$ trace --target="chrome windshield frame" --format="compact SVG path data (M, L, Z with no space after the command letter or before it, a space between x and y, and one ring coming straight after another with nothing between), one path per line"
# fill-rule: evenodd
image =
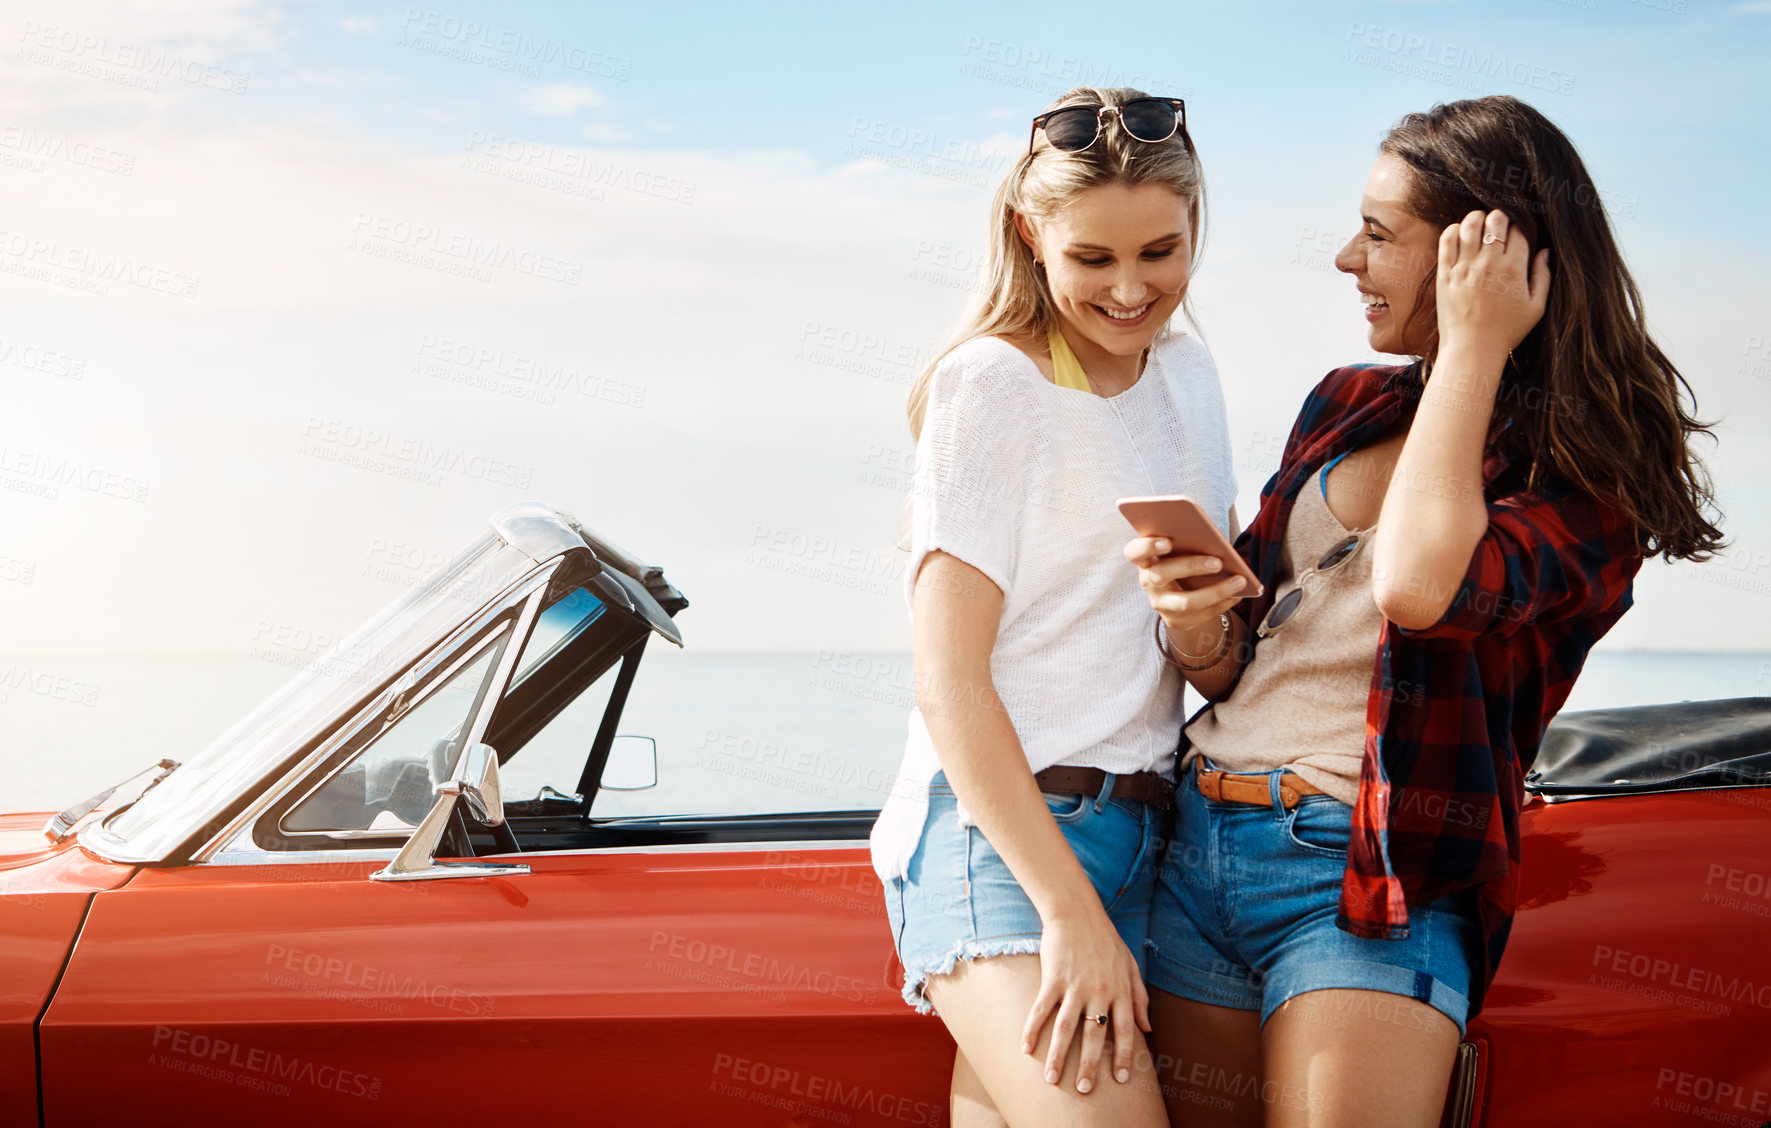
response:
M538 564L545 563L567 552L588 547L577 531L579 524L574 517L540 501L525 501L510 505L493 513L489 520L493 529L505 543L522 552Z
M307 770L333 752L379 714L404 712L413 689L427 682L440 667L449 664L462 644L550 582L559 565L558 561L532 569L504 589L465 622L460 623L407 668L389 679L381 690L337 724L294 763L279 772L274 764L253 786L250 800L191 852L191 861L198 862L220 842L229 840L243 828L248 835L258 814ZM160 864L176 856L215 814L206 806L191 804L170 811L168 821L177 824L166 827L158 839L164 844L153 851L132 848L132 843L109 833L102 823L81 832L80 846L96 856L111 861L132 864Z
M199 865L232 850L276 853L258 843L253 830L261 817L306 780L311 773L382 714L404 711L422 698L401 699L419 685L434 687L469 653L475 653L490 640L478 637L489 632L497 621L515 612L524 617L515 626L525 632L533 625L532 611L564 563L557 557L533 571L470 620L462 624L374 702L338 727L333 734L263 789L225 827L193 851L190 861ZM504 650L506 657L522 647L514 636ZM501 686L490 687L485 702L495 703ZM294 844L288 853L312 852L303 844ZM398 831L382 837L399 838ZM501 671L496 669L490 676L497 679Z
M237 850L261 858L266 852L251 840L251 828L259 815L373 713L393 707L454 651L463 638L548 582L569 557L581 557L613 605L638 616L653 629L681 647L683 642L671 616L687 603L656 566L645 564L585 529L573 516L541 501L524 501L493 512L488 522L502 543L528 559L532 564L458 620L402 670L390 670L386 682L357 708L333 718L327 731L304 755L294 746L250 773L242 771L240 784L223 794L204 794L181 799L164 811L155 812L151 832L139 829L125 836L105 825L109 815L80 827L77 841L94 857L126 864L183 864L219 860Z

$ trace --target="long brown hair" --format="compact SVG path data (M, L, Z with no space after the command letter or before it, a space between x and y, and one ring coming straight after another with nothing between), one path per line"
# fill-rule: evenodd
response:
M1723 546L1710 476L1689 445L1694 434L1715 435L1693 415L1696 404L1689 384L1648 334L1640 295L1617 246L1600 194L1569 138L1539 112L1516 98L1498 95L1443 104L1403 117L1386 135L1380 150L1409 164L1415 175L1408 210L1439 228L1461 221L1469 211L1501 209L1534 252L1548 247L1552 277L1545 315L1514 351L1497 397L1493 428L1525 459L1527 489L1553 474L1625 510L1636 522L1644 555L1703 560ZM1436 324L1426 325L1424 355L1429 367L1438 347ZM1432 319L1429 299L1418 304L1416 314Z
M1162 143L1148 143L1128 137L1122 129L1110 124L1086 151L1068 152L1051 147L1041 131L1032 150L1009 168L991 203L988 275L981 301L973 306L913 382L906 407L913 439L920 437L931 377L941 358L958 346L979 337L1033 335L1042 340L1058 320L1049 284L1014 225L1017 212L1036 220L1052 217L1088 188L1116 183L1134 187L1148 183L1163 184L1187 200L1194 268L1199 262L1204 240L1205 194L1202 173L1189 139L1179 133ZM1136 89L1080 87L1067 91L1045 108L1049 111L1072 105L1119 105L1147 95ZM1183 297L1183 308L1191 322L1192 308Z

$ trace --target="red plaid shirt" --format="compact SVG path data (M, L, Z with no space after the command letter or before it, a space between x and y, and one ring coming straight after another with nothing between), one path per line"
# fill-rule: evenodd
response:
M1632 604L1632 579L1642 562L1633 523L1618 509L1558 481L1527 493L1518 467L1503 450L1490 450L1483 471L1489 526L1444 617L1432 626L1414 631L1384 622L1368 700L1364 759L1337 924L1354 935L1384 940L1407 937L1409 904L1424 904L1475 884L1485 945L1471 999L1473 1015L1494 975L1507 938L1516 904L1523 780L1551 718L1566 699L1589 651ZM1415 409L1421 386L1418 367L1357 365L1331 371L1309 396L1286 444L1279 469L1263 488L1261 508L1236 544L1267 590L1237 607L1249 623L1259 623L1274 599L1275 577L1292 504L1313 473L1341 453L1359 448Z

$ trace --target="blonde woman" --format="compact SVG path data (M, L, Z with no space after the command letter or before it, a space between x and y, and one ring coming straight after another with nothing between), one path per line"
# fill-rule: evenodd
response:
M1180 100L1124 89L1076 88L1033 120L1028 152L1009 171L993 202L988 290L980 306L912 389L908 415L917 443L906 588L912 619L916 693L900 780L873 830L872 845L910 1005L939 1014L958 1045L952 1093L954 1123L1163 1125L1166 1121L1145 1043L1144 938L1180 726L1182 681L1151 644L1157 618L1123 552L1129 530L1113 505L1119 496L1187 493L1232 534L1235 487L1223 400L1211 356L1195 335L1168 328L1184 301L1203 232L1204 188Z

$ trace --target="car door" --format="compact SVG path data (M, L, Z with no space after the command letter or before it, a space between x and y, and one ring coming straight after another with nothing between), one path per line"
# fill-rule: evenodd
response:
M953 1048L938 1024L901 1003L882 907L865 849L865 817L798 816L595 820L551 808L589 805L588 787L554 789L511 805L529 845L462 822L445 842L455 855L528 867L493 876L376 881L466 742L519 740L527 714L566 715L545 700L584 697L572 678L608 689L584 773L596 780L647 632L590 587L549 585L427 661L393 708L344 729L333 754L265 800L252 835L196 864L144 868L123 887L100 893L40 1027L46 1125L215 1123L244 1116L259 1124L504 1122L514 1113L632 1123L942 1123ZM568 632L550 631L548 613L564 605Z
M1483 1041L1489 1078L1483 1124L1547 1123L1640 1124L1716 1123L1757 1126L1771 1120L1771 868L1771 791L1714 789L1527 804L1521 818L1522 858L1519 905L1507 950L1481 1015L1470 1024L1470 1038Z
M635 847L525 855L528 874L397 884L370 881L377 860L146 870L122 889L101 893L41 1029L46 1124L79 1125L126 1117L130 1123L214 1123L240 1115L262 1124L344 1122L500 1122L515 1106L542 1116L590 1115L623 1123L782 1123L793 1110L843 1123L940 1123L953 1051L936 1021L914 1015L896 996L886 926L864 891L872 874L861 849L754 842L678 849Z

